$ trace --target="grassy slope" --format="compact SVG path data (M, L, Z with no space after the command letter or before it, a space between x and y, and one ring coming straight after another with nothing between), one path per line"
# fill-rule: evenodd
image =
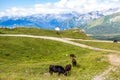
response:
M100 34L102 35L97 35L93 36L95 35L91 36L92 37L99 40L101 39L102 40L113 40L111 41L116 40L120 41L120 34L106 34L108 35L104 34L105 35Z
M95 47L100 48L107 49L116 50L120 51L120 44L118 43L110 43L98 42L89 42L83 41L73 40L76 42L84 44Z
M71 45L55 41L46 40L42 39L25 38L19 37L0 37L0 80L56 80L59 78L63 80L90 80L96 75L100 72L104 71L109 65L106 58L103 56L107 53L106 52L102 52L94 51L87 49L85 49ZM64 66L69 63L71 63L71 60L69 56L66 56L66 54L71 54L69 53L73 53L78 57L76 58L78 65L78 66L72 69L71 73L72 74L67 77L62 76L58 77L57 75L49 76L50 75L45 76L44 73L48 72L48 68L50 64L58 64Z
M29 34L34 35L45 36L49 36L60 37L65 38L63 37L71 38L75 38L88 39L93 39L87 36L85 36L87 35L83 33L78 30L77 31L76 33L75 30L68 30L62 31L61 30L60 35L56 34L56 31L52 30L48 30L33 28L26 28L18 27L20 28L8 29L0 28L0 33L5 34Z
M102 17L99 18L95 20L89 22L88 24L88 28L97 27L99 25L103 25L101 24L105 25L106 23L110 23L109 24L113 22L110 22L110 19L114 19L115 17L120 16L120 12L113 14ZM120 22L119 19L114 22Z
M102 16L101 18L91 21L87 24L89 26L88 29L94 27L103 23L104 19Z

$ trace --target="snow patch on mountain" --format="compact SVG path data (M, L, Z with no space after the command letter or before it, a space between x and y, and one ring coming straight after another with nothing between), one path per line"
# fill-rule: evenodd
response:
M120 16L117 16L111 19L110 18L110 22L115 22L120 21Z

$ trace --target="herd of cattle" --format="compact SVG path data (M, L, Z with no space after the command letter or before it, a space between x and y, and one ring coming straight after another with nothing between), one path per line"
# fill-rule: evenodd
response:
M77 63L75 58L77 57L73 54L70 54L70 56L72 59L72 65L71 64L68 64L64 67L63 67L59 65L50 65L49 68L49 72L52 76L53 73L58 73L58 75L62 74L66 76L68 75L68 74L71 70L72 66L74 67L78 64Z
M72 59L72 65L71 64L68 64L64 67L63 67L59 65L50 65L49 68L49 72L52 76L53 73L58 73L58 75L62 74L66 76L68 75L68 74L71 70L72 66L74 67L78 64L77 63L75 58L77 57L73 54L70 54L70 56ZM115 40L113 42L117 43L119 41Z

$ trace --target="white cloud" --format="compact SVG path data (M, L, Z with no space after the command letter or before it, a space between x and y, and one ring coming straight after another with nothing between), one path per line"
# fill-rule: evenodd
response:
M4 11L0 12L0 16L5 16L3 15L12 16L24 16L29 15L36 14L45 13L43 14L48 13L52 13L56 14L69 12L74 11L80 12L81 13L85 13L90 11L101 10L112 8L116 7L120 7L119 4L120 4L120 0L60 0L59 2L53 3L39 4L35 4L33 7L29 8L22 8L14 7L10 9L8 9Z

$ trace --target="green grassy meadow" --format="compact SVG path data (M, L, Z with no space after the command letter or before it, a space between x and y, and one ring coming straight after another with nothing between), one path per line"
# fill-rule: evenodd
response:
M107 52L90 50L90 49L81 48L76 46L65 43L50 40L33 38L17 37L6 37L0 36L0 80L91 80L97 75L103 72L107 69L109 68L110 64L107 57L105 56L108 54L116 54ZM0 28L0 34L26 34L31 35L46 36L50 36L64 38L86 39L93 39L89 37L87 37L84 33L73 31L75 30L68 30L60 32L60 35L56 34L56 31L39 29L35 28L17 28L11 29L5 28L7 29ZM76 58L77 62L77 66L76 67L72 67L72 69L68 76L67 77L62 75L58 76L57 74L51 75L49 73L49 65L53 64L56 65L60 65L64 67L65 65L70 63L71 65L71 59L68 55L72 53L73 53L77 56ZM104 43L92 42L74 41L77 42L95 47L103 48L108 49L119 50L119 44L113 43ZM119 73L120 68L116 68L119 70L116 72L111 72L107 78L106 79L106 80L113 79L118 79L120 77L118 76L120 72Z
M71 45L64 43L42 39L25 38L21 37L0 37L0 80L56 80L60 79L63 80L91 80L94 76L103 71L110 65L107 60L107 59L104 55L108 54L105 52L100 52L87 49L85 49ZM76 59L78 64L77 67L73 67L70 74L66 77L62 75L60 76L59 77L56 73L52 76L49 75L48 70L49 65L52 64L64 66L67 64L71 63L71 60L68 54L73 53L78 57ZM67 54L68 56L66 56Z

